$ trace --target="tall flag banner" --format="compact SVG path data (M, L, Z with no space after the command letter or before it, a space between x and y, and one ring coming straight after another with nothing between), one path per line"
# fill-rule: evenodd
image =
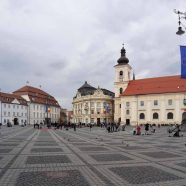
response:
M180 46L181 60L181 78L186 78L186 46Z
M51 110L49 106L47 105L46 104L45 111L45 112L49 112L49 114Z

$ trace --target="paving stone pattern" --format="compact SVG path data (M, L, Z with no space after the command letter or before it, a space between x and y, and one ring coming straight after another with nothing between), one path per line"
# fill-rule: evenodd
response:
M8 153L13 150L11 149L1 149L0 147L0 153Z
M113 168L109 169L114 172L114 173L119 175L120 177L124 178L128 182L132 184L137 184L154 183L164 181L178 180L182 178L166 172L160 169L155 168L151 166L136 166L132 167L127 167Z
M27 159L26 164L41 164L56 163L71 163L70 159L65 155L56 155L52 156L52 155L50 156L29 156Z
M172 153L161 151L158 151L154 152L145 152L141 153L143 154L150 157L155 158L160 158L158 159L163 158L172 158L179 157L181 156Z
M152 135L133 136L131 133L132 127L126 127L126 131L121 131L112 133L108 133L104 128L93 127L91 132L89 128L77 128L76 133L73 129L65 130L42 129L42 130L35 129L31 126L23 127L15 126L8 128L3 126L1 130L0 143L0 185L3 186L90 186L184 186L186 182L186 132L183 137L178 138L168 137L167 131L167 127L156 128L156 133Z
M63 186L61 185L68 186L88 186L89 184L80 172L75 170L70 170L72 171L64 171L58 172L60 171L52 172L22 172L19 176L15 185L16 186L39 186L37 185L46 186Z
M132 159L123 155L119 154L98 154L94 155L89 155L97 161L121 161L132 160Z
M32 148L31 151L32 153L45 152L60 152L64 151L60 148Z

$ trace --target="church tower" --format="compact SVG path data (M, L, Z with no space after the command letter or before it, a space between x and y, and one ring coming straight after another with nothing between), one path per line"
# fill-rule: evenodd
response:
M115 80L114 84L115 100L115 106L114 121L116 122L120 122L121 120L121 101L120 96L127 87L130 80L131 80L131 76L132 68L128 63L129 63L129 59L126 56L126 50L124 48L124 44L121 50L121 57L117 60L117 64L114 66L115 70Z

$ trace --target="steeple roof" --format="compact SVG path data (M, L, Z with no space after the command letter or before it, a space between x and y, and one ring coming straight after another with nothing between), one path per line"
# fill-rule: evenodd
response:
M123 46L121 50L121 56L117 61L119 65L122 64L120 65L127 64L129 63L129 59L125 56L126 52L125 48L124 47L124 43Z

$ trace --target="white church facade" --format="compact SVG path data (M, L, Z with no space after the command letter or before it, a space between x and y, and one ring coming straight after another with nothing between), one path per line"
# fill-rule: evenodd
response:
M141 79L135 80L135 77L132 78L132 68L129 64L129 60L125 55L126 51L125 51L124 46L121 50L121 56L118 60L115 66L115 80L114 84L115 92L115 101L114 106L115 110L114 117L115 122L119 122L122 124L126 124L135 125L148 123L151 124L181 124L182 119L182 115L184 111L183 99L186 99L186 79L183 79L179 76L170 76L151 78Z

